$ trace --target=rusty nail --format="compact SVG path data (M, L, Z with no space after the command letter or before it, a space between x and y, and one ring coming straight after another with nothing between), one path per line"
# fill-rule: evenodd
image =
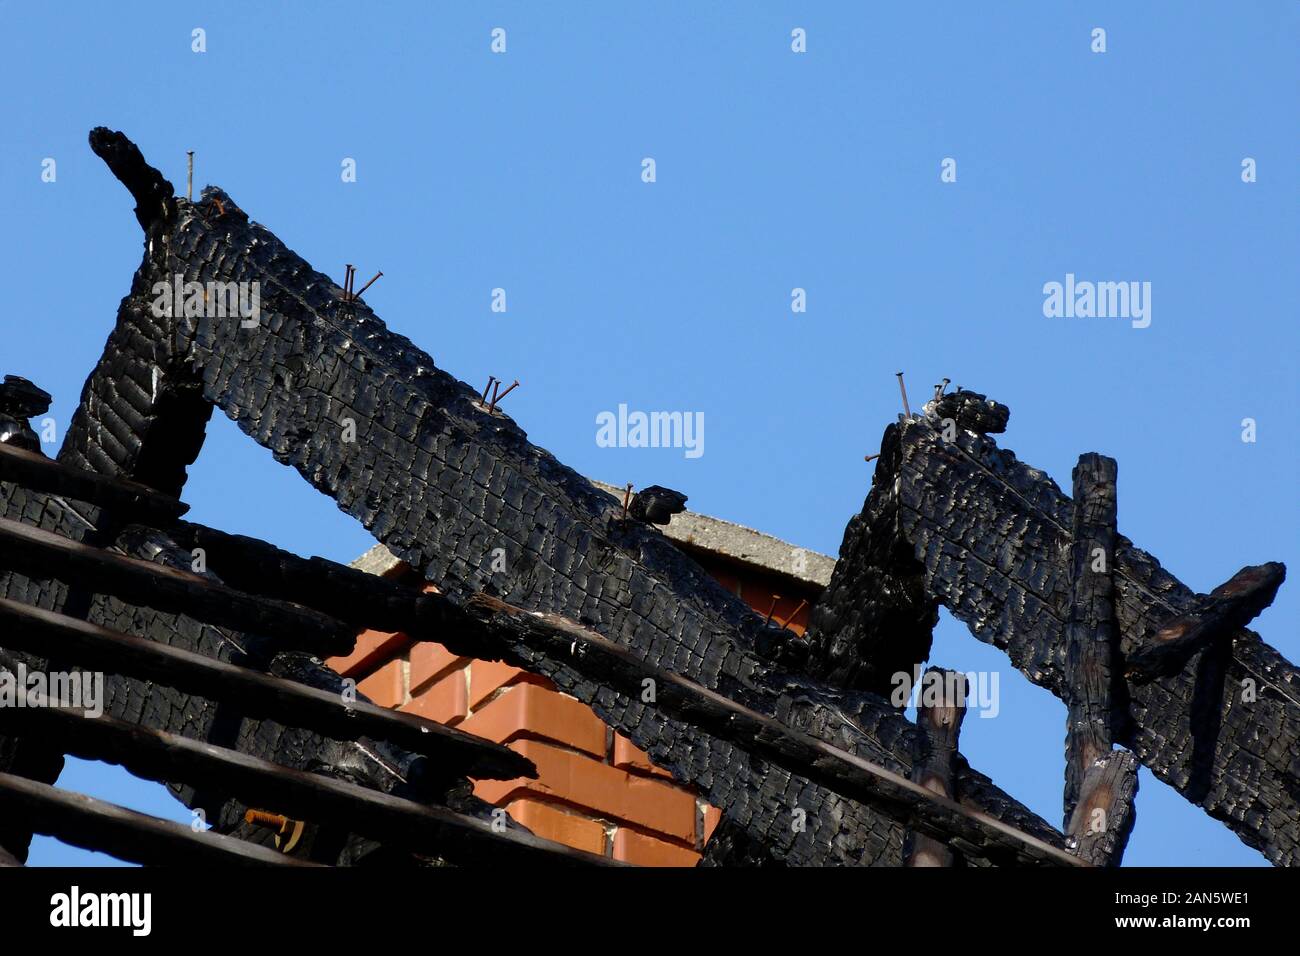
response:
M628 483L626 486L623 504L623 512L622 519L625 524L627 519L633 485L632 483Z
M187 151L187 200L192 201L193 165L194 151Z
M772 594L772 602L766 616L766 623L770 625L775 608L780 598L778 594Z
M377 274L358 291L354 294L353 298L358 298L376 281L384 275L380 270Z
M785 622L781 625L783 629L788 628L794 617L800 613L807 604L807 599L802 599L796 608L787 618Z
M864 461L868 462L872 461L881 457L881 453L877 453L870 455L864 456Z
M906 417L910 418L911 414L903 379L904 372L900 371L896 373L898 380Z
M218 209L218 217L224 216L225 212L224 205L219 198L213 197L213 201Z
M487 385L484 390L481 400L481 404L486 404L488 395L488 391L492 388L493 383L496 381L494 376L490 376Z
M352 284L353 264L345 264L345 274L342 291L342 298L345 303L349 300L351 286Z
M520 382L516 379L511 386L507 387L499 396L494 395L494 403L503 399L513 390L519 386Z
M254 825L276 830L278 832L282 832L290 821L285 816L255 809L248 809L245 814L245 822Z

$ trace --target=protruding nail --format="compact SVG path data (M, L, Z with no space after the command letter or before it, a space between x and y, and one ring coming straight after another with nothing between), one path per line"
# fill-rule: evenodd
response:
M353 296L354 299L359 297L376 281L383 276L382 270L380 271L359 290Z
M898 380L906 418L911 418L911 413L903 378L904 373L900 371L896 373Z

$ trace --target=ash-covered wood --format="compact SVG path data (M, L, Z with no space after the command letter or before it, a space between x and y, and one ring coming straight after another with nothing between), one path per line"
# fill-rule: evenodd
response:
M1191 611L1180 615L1162 627L1146 642L1131 648L1126 659L1126 675L1136 682L1145 683L1159 677L1171 677L1182 671L1191 657L1217 640L1230 637L1271 605L1286 576L1286 566L1279 562L1270 562L1263 565L1246 567L1206 596L1197 596Z
M115 134L100 130L91 143L123 177L146 211L148 246L100 363L88 382L59 459L107 474L125 475L175 494L202 440L207 402L222 408L245 430L371 530L390 550L459 601L488 588L516 603L581 619L654 665L675 668L742 703L905 774L910 767L912 726L881 699L775 668L754 650L763 622L649 525L619 522L621 507L528 440L507 414L487 414L473 388L450 377L409 341L388 331L363 301L344 303L338 286L297 257L218 189L207 189L200 203L156 204L152 178ZM681 779L696 783L777 856L793 862L898 862L903 829L868 807L750 757L739 747L669 718L647 701L624 700L563 660L532 656L523 662L593 708ZM236 318L156 316L152 285L180 273L188 280L261 283L261 320L249 328ZM1058 845L1064 837L992 786L970 792ZM793 808L807 812L807 829L792 833L788 819ZM150 621L132 611L131 633L152 634ZM494 550L505 550L505 570L494 569Z
M1112 459L1093 453L1081 456L1073 472L1073 514L1071 566L1072 606L1068 623L1063 694L1067 707L1066 762L1063 825L1070 823L1086 772L1111 751L1114 738L1112 727L1113 685L1112 655L1117 645L1112 579L1117 521L1117 463Z
M0 773L0 813L21 813L38 832L88 850L108 853L122 860L143 865L183 866L216 865L304 866L313 864L265 847L144 814L82 794L61 789L11 774Z
M921 730L925 749L913 766L912 780L924 788L949 799L954 798L955 780L953 761L958 748L960 729L966 713L966 679L964 674L940 668L931 668L924 673L917 703L917 725ZM954 854L946 843L921 833L912 833L905 859L906 865L912 867L951 867L954 863Z

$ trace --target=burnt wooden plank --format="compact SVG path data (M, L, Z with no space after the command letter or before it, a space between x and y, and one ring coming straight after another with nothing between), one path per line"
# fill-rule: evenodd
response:
M87 850L107 853L122 860L145 865L252 865L309 866L316 865L259 845L202 830L196 832L188 825L161 819L85 795L0 772L0 808L22 815L35 831Z
M591 630L553 614L526 611L480 593L465 608L490 636L503 641L504 646L526 645L549 655L565 655L583 660L585 673L626 694L640 696L651 686L656 707L845 796L862 801L924 835L959 848L966 847L997 862L1044 865L1080 865L1070 854L1013 828L988 815L965 807L944 795L739 704L680 675L643 662L623 648Z
M382 739L436 759L439 765L478 779L536 778L536 769L532 762L504 746L415 715L382 708L360 699L348 703L338 694L207 657L197 653L118 632L81 620L0 598L0 629L6 646L54 654L81 667L156 681L211 699L237 702L244 717L270 718L287 725L306 727L336 739L353 740L366 736Z
M912 780L924 788L948 799L954 799L955 792L954 756L958 749L960 729L966 713L966 680L964 674L940 668L929 668L923 678L917 701L917 725L921 730L926 749L913 765ZM951 867L954 862L954 854L947 844L922 833L912 833L904 863L910 867Z
M1286 566L1279 562L1270 562L1262 565L1245 567L1206 596L1198 597L1191 611L1180 615L1162 627L1147 641L1134 646L1126 657L1126 674L1132 681L1145 683L1160 677L1171 677L1182 671L1193 656L1217 640L1230 637L1246 625L1272 603L1286 576Z
M87 711L46 701L44 706L0 709L0 729L37 734L73 756L119 764L137 776L156 781L183 779L191 783L229 789L248 805L270 808L279 813L371 837L398 850L435 855L460 864L536 864L617 865L613 860L546 841L518 829L494 827L493 823L360 786L337 778L285 767L226 748L135 725L101 714L94 717Z
M70 466L32 451L9 444L0 443L0 481L9 481L34 491L63 496L113 510L120 519L163 525L169 525L190 509L188 505L138 482L123 478L109 476Z
M209 622L275 637L286 647L308 650L323 656L346 655L354 648L356 636L351 626L308 608L238 591L189 572L89 546L16 521L0 518L0 565L32 575L48 575L87 586L92 591L111 594L140 605L185 614Z

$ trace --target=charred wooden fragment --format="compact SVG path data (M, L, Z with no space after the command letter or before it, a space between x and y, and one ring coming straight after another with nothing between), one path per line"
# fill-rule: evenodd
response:
M28 421L30 417L47 412L53 397L26 379L18 376L6 375L0 386L0 451L24 449L38 455L40 451L40 439Z
M660 486L654 485L640 490L632 497L629 507L629 514L637 520L659 525L667 525L673 515L684 512L687 495Z
M1124 849L1135 822L1135 800L1138 787L1138 760L1129 751L1112 751L1090 764L1083 778L1077 803L1067 825L1067 846L1083 860L1095 866L1119 866Z
M932 667L924 674L921 693L917 702L917 722L925 748L913 768L912 779L922 787L950 799L955 796L955 778L953 759L958 747L960 728L966 713L966 680L964 674ZM954 854L947 844L922 833L912 833L906 856L906 865L913 867L948 867L954 865Z
M1159 677L1171 677L1181 672L1193 656L1217 640L1228 638L1245 626L1272 603L1286 575L1285 566L1277 561L1262 565L1246 567L1207 595L1197 597L1190 610L1161 627L1148 642L1134 646L1126 657L1126 676L1135 682L1146 683Z

